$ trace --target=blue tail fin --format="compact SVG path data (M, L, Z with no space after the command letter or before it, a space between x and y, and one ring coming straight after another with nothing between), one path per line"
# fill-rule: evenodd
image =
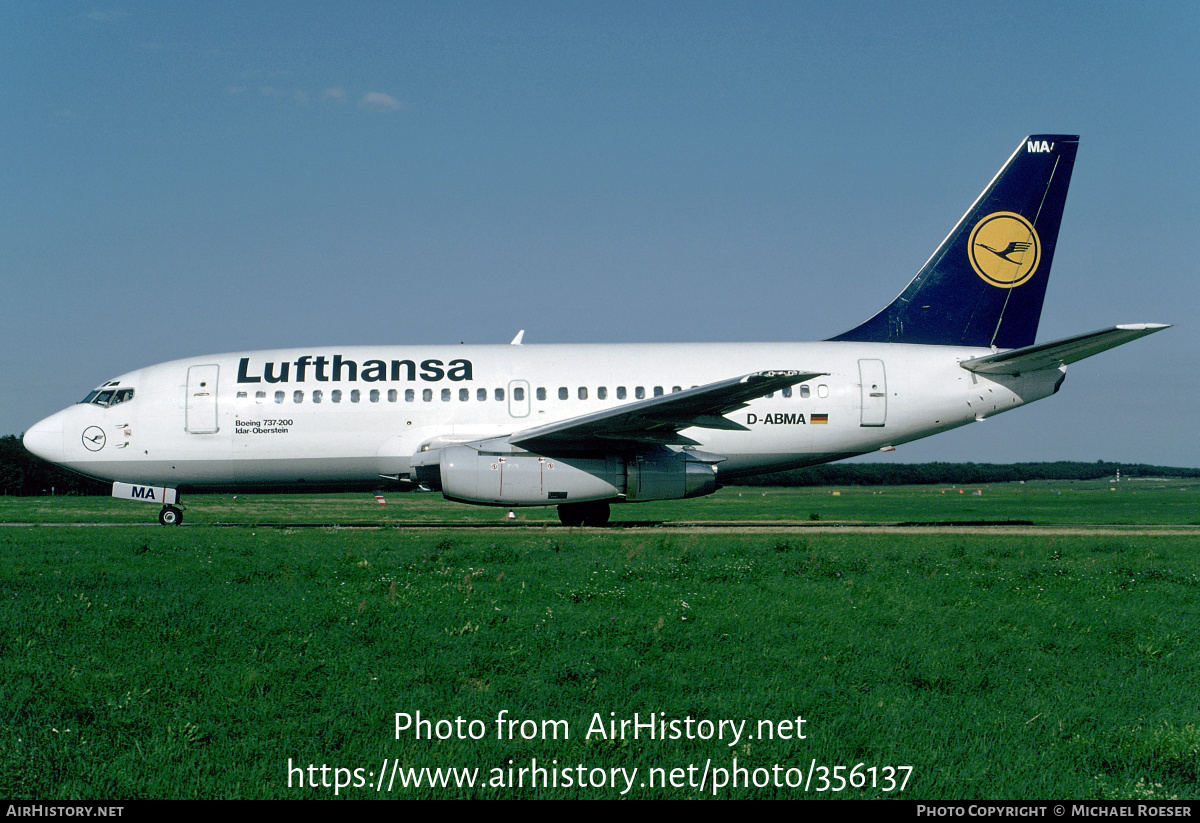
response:
M857 327L830 339L836 341L886 342L1016 348L1034 344L1079 137L1064 135L1034 135L1028 136L907 287L890 305Z

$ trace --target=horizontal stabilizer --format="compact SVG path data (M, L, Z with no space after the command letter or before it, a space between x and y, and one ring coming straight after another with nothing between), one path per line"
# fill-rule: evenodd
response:
M1073 363L1119 345L1169 327L1169 324L1126 324L1046 343L1028 346L972 359L960 362L961 367L976 373L1014 375Z

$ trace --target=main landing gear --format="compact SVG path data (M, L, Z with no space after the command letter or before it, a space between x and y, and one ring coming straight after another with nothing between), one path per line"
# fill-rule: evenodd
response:
M568 503L560 504L557 509L560 520L563 525L575 527L582 526L600 527L608 524L610 515L610 505L606 502L583 502L581 503Z
M183 516L181 509L172 505L165 505L159 513L158 518L160 524L166 526L178 525L182 523Z

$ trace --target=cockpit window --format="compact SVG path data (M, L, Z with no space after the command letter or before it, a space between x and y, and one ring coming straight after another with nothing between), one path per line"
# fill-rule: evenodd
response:
M103 388L91 391L80 403L88 403L104 407L108 407L129 401L134 395L134 390L131 386L122 388Z

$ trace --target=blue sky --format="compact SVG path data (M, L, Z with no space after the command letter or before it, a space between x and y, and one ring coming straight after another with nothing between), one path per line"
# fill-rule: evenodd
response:
M1200 237L1200 4L1190 3L350 3L85 3L1 1L0 9L0 268L0 433L17 433L122 371L169 359L243 349L364 343L506 342L524 327L526 343L822 339L859 323L898 293L1026 133L1080 133L1081 144L1039 335L1041 341L1124 322L1169 322L1177 327L1075 365L1058 397L900 450L882 459L905 461L1114 460L1200 466L1197 241Z

